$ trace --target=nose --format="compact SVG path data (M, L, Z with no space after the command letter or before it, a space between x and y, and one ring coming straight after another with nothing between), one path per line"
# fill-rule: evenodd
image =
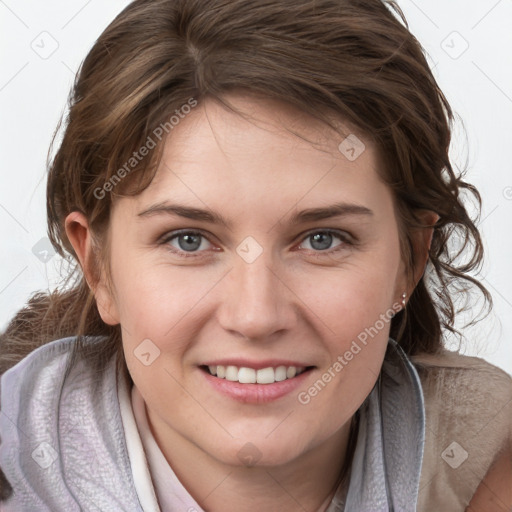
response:
M226 276L218 312L218 318L221 325L225 330L248 338L254 341L265 341L275 334L291 329L296 321L296 311L294 307L293 294L280 271L262 255L254 262L248 263L240 259L230 273Z

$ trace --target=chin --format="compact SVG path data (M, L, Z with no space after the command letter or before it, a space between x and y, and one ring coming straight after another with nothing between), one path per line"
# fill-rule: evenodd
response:
M222 447L211 454L221 462L230 466L249 467L274 467L288 464L300 456L303 452L297 449L297 444L292 443L289 438L287 445L283 445L283 443L263 438L251 440L248 436L246 442L241 442L237 438L234 449L225 450L226 447Z

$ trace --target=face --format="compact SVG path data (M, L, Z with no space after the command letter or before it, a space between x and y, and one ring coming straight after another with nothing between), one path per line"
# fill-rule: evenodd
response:
M166 143L163 161L152 184L140 196L118 199L113 209L109 236L112 291L99 298L104 318L122 325L123 346L129 371L145 402L157 439L171 439L175 446L194 446L209 457L228 464L242 465L242 456L257 457L261 464L281 465L324 447L338 437L376 383L387 344L391 315L398 310L405 283L399 248L399 235L391 193L378 177L379 163L375 147L363 135L357 135L365 149L351 138L338 147L351 130L340 136L282 104L232 96L234 105L254 118L251 122L208 101L198 106L174 128Z

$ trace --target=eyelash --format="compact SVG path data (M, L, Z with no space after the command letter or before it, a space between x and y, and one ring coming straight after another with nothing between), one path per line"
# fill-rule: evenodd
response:
M351 246L355 245L354 239L345 232L331 229L317 229L306 233L302 236L300 245L306 240L316 234L328 234L337 237L342 243L332 249L322 250L307 250L312 252L311 256L320 258L326 255L330 255L344 248L348 245ZM204 257L201 253L206 251L189 252L177 249L168 244L173 240L181 236L188 235L198 235L209 241L207 236L202 232L198 230L179 230L168 233L161 241L159 245L165 245L169 251L183 258L195 258Z

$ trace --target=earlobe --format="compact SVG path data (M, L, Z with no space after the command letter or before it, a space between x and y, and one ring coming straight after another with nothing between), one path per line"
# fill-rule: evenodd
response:
M109 325L115 325L119 324L119 316L112 296L107 285L103 272L98 269L95 270L95 255L93 250L92 235L87 218L80 212L72 212L67 217L65 221L65 228L68 239L72 245L81 267L85 278L89 287L94 294L99 313L105 323Z
M102 319L106 324L114 326L120 324L119 317L115 303L110 294L103 283L99 283L94 293L98 311Z

